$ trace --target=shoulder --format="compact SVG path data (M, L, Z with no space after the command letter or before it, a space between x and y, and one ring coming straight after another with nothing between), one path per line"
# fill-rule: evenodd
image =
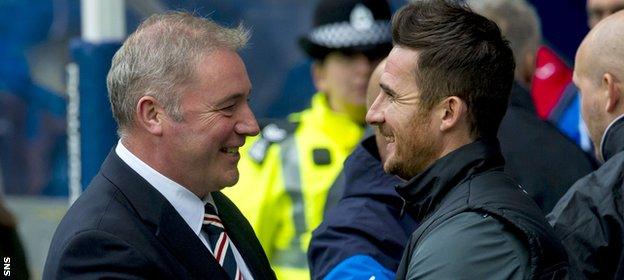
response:
M599 273L601 269L611 264L604 261L604 256L620 254L622 247L619 241L619 236L613 233L624 231L624 221L619 212L622 207L622 186L623 182L621 177L622 169L621 162L607 162L598 170L586 176L573 185L557 204L547 218L554 230L570 253L570 258L573 264L579 267L585 273Z
M113 185L102 183L96 184L92 183L82 196L71 206L57 228L50 249L50 254L55 254L60 255L68 252L72 252L72 248L79 248L72 244L86 240L92 239L89 246L83 250L97 248L97 246L107 244L98 242L107 238L122 240L122 238L129 240L136 240L136 237L141 235L140 218L131 210L131 206L125 201L123 196ZM94 182L103 180L101 176L97 176Z
M619 217L617 210L622 201L617 198L622 196L621 186L623 183L621 176L623 162L620 160L616 162L607 162L602 167L577 181L565 194L547 217L549 221L559 235L564 239L573 232L578 231L582 231L589 227L594 228L607 226L597 224L615 217Z
M294 118L288 120L282 119L263 119L258 121L261 128L260 134L256 137L252 139L252 142L246 151L250 159L258 164L262 164L268 155L270 148L275 144L279 144L293 136L299 125L299 121Z
M134 227L129 224L133 221L138 221L139 217L128 198L116 187L102 176L97 175L87 189L71 207L70 207L57 230L62 233L64 228L69 233L76 233L81 231L98 230L113 232L121 230L128 227Z
M451 278L480 279L489 278L496 274L499 279L519 279L523 278L528 260L528 250L518 237L507 230L504 225L492 217L475 212L465 212L454 216L442 223L430 232L416 248L412 255L408 271L408 278L445 279Z
M74 277L87 279L88 278L94 278L121 277L129 279L138 279L146 277L156 277L152 273L150 267L154 267L142 253L127 242L112 234L101 230L86 230L73 235L59 250L51 251L46 262L43 279L62 279Z
M323 279L327 280L342 279L377 279L375 280L395 279L395 272L387 269L374 259L372 257L365 255L354 255L342 261L331 270Z

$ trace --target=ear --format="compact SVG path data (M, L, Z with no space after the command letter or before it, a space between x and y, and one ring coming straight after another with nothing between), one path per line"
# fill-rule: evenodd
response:
M467 106L465 102L460 98L456 96L451 96L444 99L440 104L441 106L439 111L441 116L440 131L448 131L458 126L460 122L466 114L467 110Z
M164 108L160 104L154 97L150 96L142 96L137 103L136 111L136 115L138 126L145 129L149 133L156 136L162 136L164 117L166 116Z
M608 113L613 113L617 109L619 102L621 91L619 85L618 87L619 81L610 73L605 73L602 78L602 83L605 87L607 100L606 104L605 109Z
M311 66L311 72L314 84L317 90L320 91L325 92L326 90L326 72L322 63L318 61L315 61Z

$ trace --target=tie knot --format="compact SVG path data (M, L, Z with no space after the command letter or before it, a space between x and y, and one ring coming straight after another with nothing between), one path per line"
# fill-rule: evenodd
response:
M215 206L208 202L208 203L205 204L205 214L215 215L216 217L217 213L215 207Z
M205 212L204 216L203 223L205 226L209 225L214 226L220 228L221 232L223 230L223 226L221 221L219 217L217 216L215 206L210 203L206 203L205 208Z

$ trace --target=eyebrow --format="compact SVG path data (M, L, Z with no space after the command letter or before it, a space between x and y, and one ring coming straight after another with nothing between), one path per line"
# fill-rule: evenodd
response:
M397 95L397 93L392 89L388 86L382 83L379 84L379 85L384 92L392 97L396 97Z

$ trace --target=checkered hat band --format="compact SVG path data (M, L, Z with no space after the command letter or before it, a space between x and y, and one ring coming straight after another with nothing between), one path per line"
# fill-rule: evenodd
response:
M357 30L348 22L334 23L320 26L314 29L310 34L309 38L311 42L329 48L345 48L365 45L369 45L387 43L391 41L390 25L387 21L381 20L376 20L370 27L365 30Z

